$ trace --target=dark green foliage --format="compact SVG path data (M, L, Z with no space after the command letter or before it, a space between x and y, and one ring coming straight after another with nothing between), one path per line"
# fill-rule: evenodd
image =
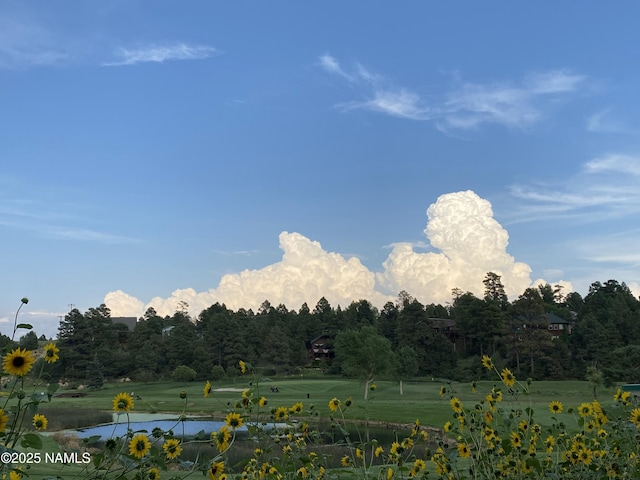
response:
M383 336L372 326L364 326L357 330L348 330L341 332L336 336L335 343L336 358L340 360L343 373L348 376L359 378L365 385L365 399L367 398L368 386L374 380L375 376L385 373L390 368L391 346L390 341Z
M174 381L181 382L189 382L195 380L197 375L196 371L189 367L185 365L179 365L172 371L171 377Z
M93 390L98 390L102 389L105 380L104 367L99 360L97 354L96 354L93 360L89 364L87 370L87 387Z
M97 377L97 364L106 380L128 377L150 381L169 377L178 366L183 365L195 373L195 379L204 380L238 376L238 360L244 360L261 370L268 369L276 375L304 367L315 367L326 373L356 375L368 382L371 376L355 370L361 366L372 375L408 379L413 375L455 379L482 378L486 373L473 367L485 353L500 361L501 367L509 367L519 376L553 379L585 378L588 365L602 371L605 384L613 382L640 381L640 304L625 284L614 280L593 283L585 299L573 291L564 296L559 286L543 285L528 289L511 303L506 299L499 275L489 272L485 278L484 298L454 288L452 303L423 305L407 292L401 292L396 302L387 302L379 312L367 299L355 301L345 308L333 307L322 297L312 310L304 303L297 312L281 304L275 307L268 301L263 302L257 313L243 309L233 311L218 303L202 311L195 320L189 317L187 305L181 305L172 316L161 317L150 308L130 332L123 324L112 324L108 307L102 305L82 313L75 309L68 313L60 323L58 345L61 349L60 360L52 365L44 365L44 371L54 379L68 379L83 383ZM365 362L353 362L347 351L365 341L352 332L360 332L367 340L380 340L377 365L373 368ZM322 335L325 346L338 355L317 361L310 351L311 341ZM20 339L23 346L37 344L37 338L31 332ZM7 336L0 336L0 346L6 351L16 346ZM396 359L408 360L403 367L392 361L390 351L397 352Z
M226 373L224 369L225 368L220 365L215 365L212 369L211 375L211 379L215 381L221 380L225 375Z
M26 334L20 338L19 344L21 348L28 350L34 350L38 348L38 337L34 331L31 331Z

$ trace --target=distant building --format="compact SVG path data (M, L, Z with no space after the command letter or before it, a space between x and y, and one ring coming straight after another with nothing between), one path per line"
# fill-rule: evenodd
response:
M313 362L318 361L322 362L325 361L330 361L334 356L334 351L332 346L333 342L333 335L323 334L313 339L309 342L308 353L309 360Z
M453 346L453 348L456 352L460 351L461 345L459 345L460 341L460 337L455 319L443 318L428 318L429 322L431 322L434 333L443 335L450 341Z
M572 323L568 321L563 319L556 315L552 313L546 313L545 316L547 320L548 324L548 329L551 333L553 339L559 338L562 333L566 331L567 334L571 334L572 327Z
M129 331L133 331L135 329L137 322L137 317L111 317L112 323L114 324L118 324L118 323L126 325Z
M169 326L165 327L162 330L162 335L170 335L172 330L176 327L172 325Z
M536 316L532 318L528 318L521 316L516 319L519 323L519 325L516 330L517 332L521 332L526 329L545 329L549 331L552 340L558 339L561 335L565 334L570 335L572 331L572 322L566 320L552 313L544 313L544 314Z

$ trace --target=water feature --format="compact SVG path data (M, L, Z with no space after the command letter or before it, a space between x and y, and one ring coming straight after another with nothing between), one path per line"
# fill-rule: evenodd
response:
M208 436L212 432L217 431L226 423L219 421L188 419L182 421L175 419L158 419L158 420L123 422L105 424L86 428L78 429L77 434L79 438L87 438L93 436L100 436L102 440L122 437L126 434L128 429L135 431L145 431L150 434L156 427L165 431L172 430L175 437L193 437L203 431ZM238 431L246 431L246 427L241 427Z

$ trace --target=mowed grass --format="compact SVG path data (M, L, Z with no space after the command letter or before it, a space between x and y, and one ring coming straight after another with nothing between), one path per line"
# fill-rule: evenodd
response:
M553 399L562 402L565 408L564 421L570 426L572 422L570 417L566 417L568 408L593 400L592 388L587 382L579 381L552 382L548 381L533 382L530 386L530 395L521 394L516 398L510 396L502 383L486 381L477 382L477 391L473 394L469 383L448 383L436 380L404 382L404 395L399 395L399 387L396 383L388 381L377 382L375 391L369 391L369 400L365 402L363 385L356 380L337 378L320 378L308 379L296 378L272 379L258 384L248 376L231 381L213 384L214 390L209 398L204 398L203 392L204 382L192 382L183 384L178 382L138 383L131 382L106 384L101 391L82 391L88 395L78 398L56 397L46 406L53 410L58 406L76 409L94 409L111 411L113 397L120 392L134 393L136 397L134 412L158 413L182 413L221 418L228 409L241 399L241 392L215 391L219 388L252 388L254 397L264 396L268 399L268 407L289 406L302 401L306 410L312 406L323 417L329 417L331 413L328 407L329 401L335 397L343 402L351 396L354 404L344 412L347 419L397 423L411 423L420 418L421 424L441 428L445 422L453 419L449 401L452 395L456 396L469 408L482 401L492 387L502 388L504 395L502 407L506 409L531 407L535 413L535 421L544 426L552 425L551 414L547 407ZM604 408L612 402L614 388L598 388L598 397ZM443 397L439 395L442 386L448 390ZM187 393L186 401L179 397L182 391ZM271 386L278 387L278 392L269 391Z
M78 416L85 410L89 418L97 409L110 414L114 396L123 391L141 397L135 400L134 413L170 413L222 418L227 410L241 399L241 392L214 391L219 388L253 388L253 396L266 396L269 407L288 406L302 402L306 411L312 404L326 424L332 414L327 405L334 396L343 402L350 396L354 402L344 413L346 420L369 420L380 424L391 423L410 424L419 418L421 425L442 428L445 422L454 420L448 399L453 395L460 399L466 408L473 408L476 403L481 402L494 386L503 389L504 399L501 405L508 413L511 408L524 410L528 407L533 408L535 421L545 428L551 426L552 421L548 406L551 401L557 400L563 403L565 409L560 418L570 429L577 429L577 424L567 410L593 400L592 387L584 381L532 382L529 395L510 396L502 382L477 381L477 390L474 394L469 383L449 383L445 381L426 379L422 381L405 382L402 397L396 383L388 381L377 382L375 391L369 391L369 401L364 401L364 387L356 380L337 378L280 378L250 385L252 378L248 376L229 381L217 382L211 386L214 390L209 398L204 398L203 392L204 382L181 383L168 381L155 383L109 383L100 391L83 390L84 397L55 397L46 406L48 417L54 417L58 411L64 417L75 411ZM62 478L82 478L85 469L79 465L41 465L33 465L29 471L30 475L58 475ZM616 388L598 388L598 398L605 409L611 404ZM58 445L47 437L44 447L45 451L58 451ZM180 477L190 475L186 472L171 472ZM179 397L182 391L187 393L186 401ZM441 387L448 389L444 396L440 396ZM279 392L271 392L270 386L278 387ZM398 432L402 436L408 432Z

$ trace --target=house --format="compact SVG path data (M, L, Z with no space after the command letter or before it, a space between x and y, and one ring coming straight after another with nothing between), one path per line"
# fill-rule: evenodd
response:
M311 362L327 362L334 358L333 340L334 340L333 336L328 334L323 334L310 341L307 349L308 351L308 357Z
M428 318L429 322L431 322L434 332L435 333L444 335L452 344L455 351L459 351L459 334L455 319L445 318Z
M552 335L552 339L558 338L565 332L570 335L572 326L571 322L567 321L552 313L546 313L545 315L548 325L548 329Z
M566 334L571 334L572 322L566 320L552 313L545 313L532 318L526 318L521 316L516 319L519 325L516 330L519 332L525 329L545 329L549 331L552 340L557 339L566 332Z

